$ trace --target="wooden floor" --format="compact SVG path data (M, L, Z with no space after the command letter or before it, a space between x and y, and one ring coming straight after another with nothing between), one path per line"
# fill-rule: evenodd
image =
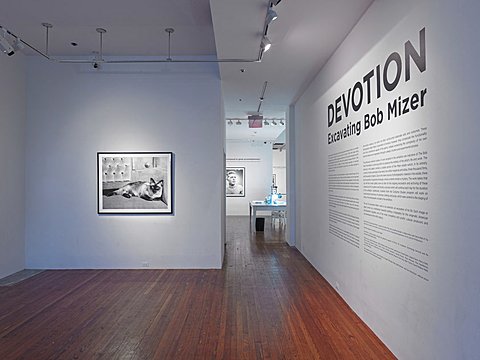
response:
M268 359L387 359L395 357L346 305L328 284L298 252L284 244L282 231L272 231L267 221L265 233L257 233L256 237L249 237L248 218L232 217L227 221L228 237L224 270L119 270L47 271L11 287L0 287L0 359Z

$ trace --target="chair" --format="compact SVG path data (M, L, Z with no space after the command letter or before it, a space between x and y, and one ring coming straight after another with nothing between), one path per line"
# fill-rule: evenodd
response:
M275 225L276 220L278 220L278 224L283 226L285 225L286 215L286 211L284 210L276 210L271 212L271 222L272 226L276 226Z

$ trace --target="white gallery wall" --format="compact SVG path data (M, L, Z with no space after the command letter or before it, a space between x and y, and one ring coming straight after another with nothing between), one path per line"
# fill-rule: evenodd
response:
M276 180L277 192L281 194L286 194L286 154L286 149L274 149L272 154L273 158L273 165L272 170Z
M245 192L245 197L227 197L226 211L227 215L249 215L249 202L253 200L263 200L269 194L271 189L273 156L272 143L268 141L253 141L227 140L226 149L226 167L245 167L245 182L244 186Z
M52 64L36 57L28 60L28 110L26 138L26 263L28 268L220 268L222 263L223 139L224 130L218 67L214 64L173 64L105 66L98 72L89 65ZM135 151L174 152L174 215L97 215L96 160L97 152Z
M24 269L25 259L24 227L25 221L25 169L24 165L25 155L26 90L26 79L25 75L26 67L25 57L20 54L11 57L7 57L2 53L0 57L0 64L2 80L0 90L0 180L0 278Z
M296 241L297 247L395 354L399 359L476 359L480 351L480 279L480 207L480 152L478 110L478 95L480 91L480 73L478 69L480 24L477 18L480 11L480 2L471 0L403 1L375 1L295 105L295 143L297 207Z

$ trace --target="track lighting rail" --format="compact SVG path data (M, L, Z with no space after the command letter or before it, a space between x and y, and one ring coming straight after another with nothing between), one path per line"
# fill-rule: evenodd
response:
M164 59L145 59L141 60L135 59L107 60L102 57L98 60L82 59L59 59L48 55L48 31L49 27L47 27L47 42L46 40L47 48L45 53L21 38L11 31L0 25L0 30L4 30L7 34L11 36L16 40L22 43L27 47L51 62L61 63L90 64L94 63L111 64L141 63L252 63L261 62L261 57L253 59L244 59L240 58L236 59L173 59L169 56ZM104 32L99 32L101 39L101 49L103 46L103 41L102 36Z
M260 121L263 121L263 125L267 126L271 125L272 126L276 126L278 125L285 126L285 119L283 118L261 118ZM244 121L245 122L247 122L251 119L245 118L226 118L227 124L231 126L235 124L236 125L242 125Z
M145 59L141 60L137 59L107 60L101 56L99 60L79 59L58 59L48 55L48 27L47 30L47 42L46 40L47 47L46 52L43 52L27 42L12 32L0 25L0 29L4 30L17 41L22 43L27 47L48 60L57 63L96 64L100 63L105 64L116 64L139 63L260 63L262 59L265 50L261 45L259 52L258 57L254 59L237 58L221 59L173 59L170 54L170 40L171 32L169 32L169 52L167 58L163 59ZM101 47L100 55L103 51L103 40L102 36L104 32L100 32L100 49ZM166 31L174 29L168 28Z
M168 34L168 56L163 59L127 59L107 60L103 58L103 36L107 31L102 28L95 29L99 33L100 41L98 54L94 60L86 59L61 59L50 56L49 51L49 30L53 28L53 25L49 23L41 23L46 30L46 48L43 52L4 27L0 25L0 31L4 32L15 39L15 43L24 45L47 60L57 63L93 64L94 68L99 68L100 64L117 64L140 63L260 63L265 52L270 48L271 44L267 37L268 28L269 24L277 18L277 14L272 8L278 4L281 0L269 0L267 12L264 23L262 37L257 58L251 59L238 58L222 59L173 59L171 56L171 36L175 29L171 28L164 29ZM13 51L7 55L13 55Z
M128 58L112 60L103 59L103 36L107 31L102 28L97 28L96 30L100 38L99 50L94 60L86 59L61 59L50 56L49 51L49 32L54 26L49 23L41 23L46 30L46 48L43 52L4 27L0 25L0 31L14 38L17 46L22 44L47 60L57 63L92 64L95 69L99 68L101 64L117 64L140 63L261 63L264 53L270 48L271 43L267 36L268 28L269 24L277 18L277 13L272 9L282 0L269 0L267 12L264 23L261 41L257 58L249 59L240 58L220 59L173 59L171 55L171 37L174 31L173 27L164 29L168 34L168 56L163 59L128 59ZM14 50L8 53L9 57L14 54ZM5 42L8 43L7 39L2 38Z

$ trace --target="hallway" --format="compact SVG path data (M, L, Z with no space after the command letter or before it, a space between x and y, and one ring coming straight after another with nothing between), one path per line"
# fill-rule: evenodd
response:
M227 248L225 264L226 277L233 288L230 292L232 298L230 308L236 308L236 315L232 321L237 323L236 339L231 339L232 347L236 347L243 342L243 351L250 355L244 358L303 359L387 359L395 357L343 301L331 287L296 249L290 247L284 242L285 234L278 226L272 227L267 216L264 233L259 231L247 241L248 217L228 217L227 226Z
M89 270L47 271L11 287L0 287L0 359L7 359L293 359L386 359L394 357L378 339L347 306L298 251L287 246L283 241L283 232L271 228L267 221L265 232L249 238L248 217L229 217L225 263L223 270Z

